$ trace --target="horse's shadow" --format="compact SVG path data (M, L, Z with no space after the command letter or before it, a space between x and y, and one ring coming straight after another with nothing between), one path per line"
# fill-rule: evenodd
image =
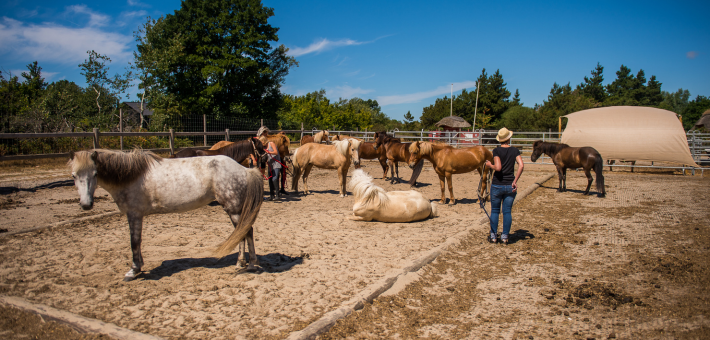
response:
M479 204L479 199L477 198L473 199L467 198L456 199L456 204ZM450 204L450 200L451 199L447 198L447 204ZM439 201L437 200L436 200L437 202Z
M513 231L514 232L509 235L509 243L513 244L519 241L536 238L535 237L535 235L531 233L527 230L521 229L520 229Z
M22 191L31 192L35 192L42 189L50 189L67 186L74 186L74 180L62 180L64 181L59 181L48 183L41 185L29 188L12 187L0 187L0 195L5 195L14 193Z
M584 192L584 190L573 189L567 188L565 192L570 192L579 194L583 194ZM557 191L558 187L557 186L551 187L553 186L548 186L540 185L540 188L549 189ZM600 193L596 191L591 190L591 187L588 195L591 196L596 195L596 196L600 195Z
M416 182L414 186L411 186L412 189L417 188L421 188L425 187L430 186L433 184L429 183Z
M309 190L310 194L318 193L321 194L334 194L338 195L341 193L337 190ZM303 195L303 191L299 191L299 195ZM349 195L352 193L348 192L348 196Z
M236 266L239 255L235 253L219 259L213 257L199 258L187 258L163 261L160 266L154 268L148 272L141 273L138 277L147 280L159 280L165 277L169 277L183 271L198 267L217 269L233 266ZM257 255L260 266L259 270L255 273L267 272L268 273L278 273L287 271L295 266L303 263L304 258L300 256L296 257L289 256L278 253L272 253L265 255ZM247 263L249 260L249 254L247 252L245 256ZM244 272L242 268L238 273Z

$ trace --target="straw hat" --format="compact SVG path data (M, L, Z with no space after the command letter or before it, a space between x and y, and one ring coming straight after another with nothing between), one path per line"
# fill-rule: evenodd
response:
M496 135L496 140L500 142L504 142L508 140L512 137L513 133L513 132L504 127L503 128L499 130L497 137Z
M261 126L258 131L257 134L257 136L261 136L265 131L267 135L271 132L270 131L269 128L265 126Z

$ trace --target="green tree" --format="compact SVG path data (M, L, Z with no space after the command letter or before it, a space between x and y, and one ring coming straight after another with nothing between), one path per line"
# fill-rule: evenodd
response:
M632 75L631 71L628 67L621 65L620 70L616 72L618 78L605 87L609 95L603 103L604 106L616 106L620 105L637 106L648 106L655 107L659 105L663 99L661 92L661 83L657 81L653 75L647 83L644 70L639 70L636 76Z
M595 101L599 103L603 103L606 99L608 95L607 94L605 88L602 83L604 79L603 76L603 67L598 62L595 69L591 71L591 77L584 77L584 82L577 86L579 93L586 96L591 98Z
M500 121L500 125L509 129L520 132L523 131L538 131L540 130L537 112L533 108L525 107L521 105L516 105L508 109L502 116Z
M133 76L131 71L127 71L123 75L117 74L111 77L109 74L110 67L106 65L112 61L108 56L102 55L93 50L87 51L90 57L78 66L82 69L81 74L85 76L88 87L95 93L95 103L98 109L96 117L98 125L113 125L111 117L106 117L102 112L102 108L107 106L116 109L119 101L122 96L130 86Z
M594 99L581 94L579 88L573 91L569 83L563 86L554 83L547 100L536 110L536 116L535 129L544 131L552 129L555 132L559 126L559 117L575 112L600 106ZM563 128L567 122L563 121Z
M264 7L260 0L221 0L211 1L185 0L175 13L155 21L149 21L139 34L135 65L142 71L141 80L145 81L145 89L149 86L162 93L153 108L167 110L169 106L176 107L183 113L229 116L274 118L282 103L280 88L290 68L297 65L295 59L286 55L287 49L282 45L273 47L272 43L278 41L277 29L268 24L268 19L275 14L272 8Z
M689 103L689 99L691 95L689 91L681 89L674 93L670 93L663 90L662 95L663 99L659 106L659 108L675 112L682 115L686 109Z
M25 132L23 131L19 131L13 128L15 119L29 109L29 102L24 90L23 89L23 85L19 80L17 76L13 76L10 72L6 78L2 71L0 71L0 119L1 127L0 131L8 133L11 132Z
M686 130L690 130L694 128L695 123L699 120L704 112L710 109L710 98L703 96L698 95L693 101L689 102L687 106L682 115L682 119L683 125Z

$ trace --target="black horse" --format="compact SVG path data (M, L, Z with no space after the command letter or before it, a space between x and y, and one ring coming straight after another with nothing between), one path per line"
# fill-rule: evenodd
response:
M531 156L531 161L534 162L544 153L548 155L556 166L559 178L559 184L558 191L562 192L566 191L566 169L569 168L575 169L580 167L584 169L585 174L588 180L588 185L583 195L588 195L593 179L590 171L593 167L596 175L596 188L598 192L598 197L605 197L604 178L602 173L604 164L601 156L598 151L591 147L571 147L567 144L543 142L539 140L534 142L533 147L533 152Z

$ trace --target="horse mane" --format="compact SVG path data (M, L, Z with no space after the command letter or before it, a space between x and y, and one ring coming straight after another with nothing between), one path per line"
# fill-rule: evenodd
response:
M95 167L97 172L97 176L104 182L110 185L118 185L130 183L142 176L154 165L162 161L162 157L157 155L152 152L135 149L127 153L120 151L101 149L94 149L90 151L82 151L75 153L68 164L71 168L73 172L89 169Z
M541 141L537 141L533 144L533 148L540 148L541 152L549 155L552 154L556 154L562 149L569 147L569 145L561 143L554 143Z
M222 154L232 158L238 162L240 162L247 158L252 154L253 148L251 144L250 138L246 140L239 141L232 144L219 149ZM259 139L253 138L256 148L264 149L263 143Z
M374 184L371 176L366 173L361 169L356 169L353 173L349 183L350 189L353 193L357 202L363 205L373 204L379 199L379 207L386 207L389 202L389 197L384 189Z
M337 151L344 156L347 156L349 143L351 143L350 142L346 140L344 141L336 141L332 142L335 146Z
M427 155L431 156L433 152L434 145L432 143L428 142L418 142L420 143L411 143L409 147L410 154L411 153L413 153L413 149L415 146L417 144L419 145L419 151L421 155Z

